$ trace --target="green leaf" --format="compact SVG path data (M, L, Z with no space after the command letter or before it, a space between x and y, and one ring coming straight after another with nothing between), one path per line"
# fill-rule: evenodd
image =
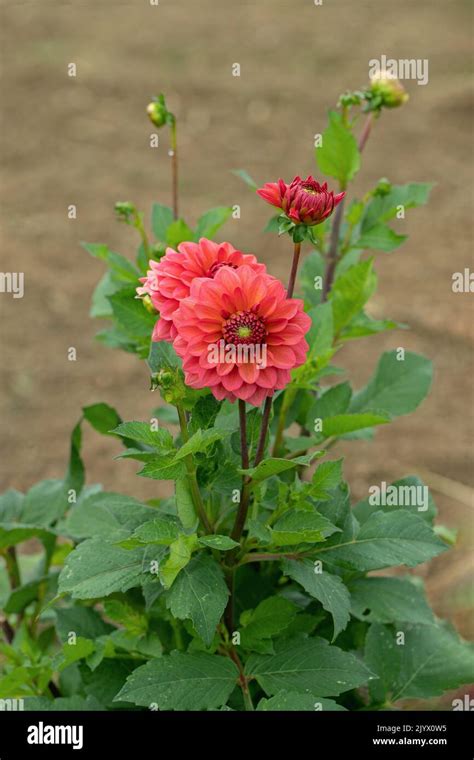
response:
M422 589L409 579L405 579L389 577L370 577L353 580L349 585L351 596L351 613L360 620L370 622L391 623L397 621L415 624L420 623L429 624L433 622L433 613L427 603Z
M225 535L212 534L214 535L203 536L199 538L199 543L204 546L207 546L213 549L220 551L228 551L240 546L240 544L229 537Z
M257 707L257 711L295 711L299 712L304 711L345 711L345 708L333 700L296 692L288 691L280 691L274 697L261 699Z
M349 410L354 413L361 412L371 409L383 410L394 416L404 415L414 411L425 397L430 389L432 378L432 362L424 357L415 353L405 352L403 360L397 360L397 351L384 352L379 362L375 372L368 384L354 395Z
M368 499L358 502L353 509L354 516L361 523L366 522L370 515L377 511L389 512L397 511L402 507L407 510L412 508L428 522L432 523L436 513L436 507L428 488L418 476L407 476L388 485L385 490L385 499L380 492L380 498L375 499L372 493ZM388 493L396 493L396 498L389 498Z
M162 204L154 203L152 206L151 220L153 233L156 239L157 240L164 243L167 241L167 231L173 222L174 218L172 209Z
M106 262L115 278L122 282L138 284L139 272L133 263L118 253L111 251L107 245L94 243L89 244L84 242L80 244L93 256Z
M347 588L339 577L325 572L317 572L313 563L309 560L298 561L294 560L285 560L282 564L282 571L302 586L308 594L319 601L325 610L332 615L334 623L334 633L333 640L347 627L350 617L351 598Z
M110 431L121 423L121 418L113 407L105 403L97 403L82 408L84 418L95 430L103 435L111 435Z
M195 510L194 503L187 476L183 476L176 479L175 486L175 497L177 513L184 528L188 530L196 528L197 522L197 516Z
M363 430L375 426L386 424L391 421L390 415L384 412L375 412L367 412L360 414L343 414L325 418L322 424L322 428L321 435L325 438L336 436L341 436L359 430Z
M149 423L132 421L133 422L123 422L110 431L119 436L143 443L159 450L174 451L174 446L173 439L169 431L164 428L153 429Z
M142 476L158 480L176 480L182 478L186 472L184 464L180 461L176 462L168 456L157 456L148 461L143 468L138 474Z
M364 234L378 224L395 217L401 205L406 209L419 206L427 203L431 189L433 185L429 183L409 183L405 185L393 185L388 193L384 194L376 194L367 206L364 215L361 226L362 234Z
M325 555L330 559L364 572L401 564L411 567L431 559L447 549L446 544L439 540L427 523L420 517L404 510L386 513L379 511L372 514L362 526L358 534L353 540L337 545L317 548L317 557Z
M322 292L322 283L324 282L325 264L325 260L319 251L314 250L309 253L304 260L301 266L299 276L299 280L303 293L305 302L307 306L316 306L320 304Z
M389 319L381 320L374 320L363 312L360 312L350 323L347 327L343 329L339 338L341 341L345 341L378 334L387 330L400 329L406 329L406 325Z
M55 608L56 620L56 627L59 638L62 642L66 642L70 633L73 632L79 637L94 640L111 632L116 629L111 625L105 622L97 611L90 607L79 606L75 606L70 608Z
M343 458L338 460L323 462L319 464L312 478L310 492L311 497L320 500L327 500L330 496L330 492L338 486L342 479L342 466Z
M131 497L111 492L97 492L81 500L72 511L65 522L64 529L67 535L77 538L102 537L111 541L118 541L127 537L141 524L156 517L156 510L141 503Z
M313 322L309 332L306 337L309 346L308 359L318 358L332 353L332 347L334 334L332 304L328 301L312 308L307 312Z
M91 538L80 543L76 549L68 555L63 569L60 575L58 590L60 594L66 593L77 599L88 599L104 597L119 591L125 591L132 587L140 585L143 575L144 549L125 550L100 538Z
M166 603L173 616L179 619L190 619L195 629L206 645L211 644L218 623L226 607L229 592L220 566L208 555L200 553L182 570L167 595Z
M373 684L376 688L373 697L380 700L389 695L392 703L404 698L426 698L440 696L446 691L474 681L474 647L460 640L454 631L441 625L408 625L397 630L393 627L373 624L369 630L366 641L366 662L379 675L380 681ZM404 644L397 644L397 637L400 632L404 633Z
M165 546L169 546L178 539L179 535L183 533L183 527L178 519L171 515L163 514L159 514L156 518L138 526L133 533L130 540L133 544L134 540L138 546L140 544L153 544ZM130 548L135 548L130 544Z
M231 171L233 174L241 179L253 190L257 190L258 186L257 184L248 173L245 169L235 169Z
M150 350L147 362L152 373L158 373L161 369L178 368L181 366L181 361L171 344L165 341L153 341L150 346Z
M22 493L14 489L9 489L0 495L0 522L13 522L20 519L24 497Z
M390 252L398 247L407 239L408 235L402 234L398 234L385 224L377 224L365 233L354 243L354 247L358 249L370 249L381 250L385 252Z
M346 187L348 182L353 179L360 166L360 156L356 141L350 129L344 125L341 114L335 111L329 111L329 125L324 131L322 137L322 145L316 148L316 159L320 172L338 179L342 188Z
M200 453L206 451L209 446L224 437L224 433L221 431L213 429L203 430L200 429L193 434L185 444L183 444L174 457L175 462L181 460L190 454Z
M51 479L42 481L34 485L26 494L24 498L21 519L25 525L34 525L40 527L48 527L64 514L69 505L68 500L67 488L63 480Z
M280 458L269 458L261 462L255 467L244 470L239 470L242 474L246 474L252 477L253 484L260 482L270 477L302 465L307 467L316 456L314 453L297 457L291 460Z
M199 218L196 226L195 239L198 240L201 238L208 238L212 239L217 231L229 218L232 213L232 207L226 207L222 206L210 209Z
M174 652L170 655L155 659L134 671L116 697L115 701L122 700L143 706L157 705L160 710L202 710L220 707L226 703L237 682L239 673L235 665L229 658L201 653L186 654Z
M6 614L16 613L20 613L30 604L38 599L41 591L41 596L42 600L53 595L54 595L57 583L57 573L36 578L12 590L4 604L2 606Z
M191 560L193 550L197 548L198 543L196 534L187 535L181 534L177 539L171 542L169 556L166 560L160 567L159 573L160 579L164 587L168 589L170 588L181 571Z
M377 278L373 268L373 259L368 259L352 266L334 282L330 295L330 301L333 308L334 330L337 335L360 312L375 290L377 282Z
M74 643L64 643L60 652L56 654L53 660L54 669L61 671L73 663L86 658L95 650L95 643L89 639L77 637Z
M194 240L195 234L182 219L177 219L168 227L166 235L166 241L167 245L174 249L176 249L180 243Z
M258 655L251 655L246 663L245 672L248 676L255 677L263 690L270 695L277 695L281 690L302 693L316 693L322 696L335 696L366 683L375 677L368 668L353 655L329 644L325 639L300 637L290 640L285 640L276 645L277 651L275 655L266 656Z
M318 513L302 510L288 510L276 523L272 530L272 543L277 546L281 546L292 545L302 543L311 543L324 541L330 535L341 530L324 517Z
M298 611L297 606L287 599L277 596L273 596L264 600L253 610L244 611L239 619L243 627L241 631L241 646L246 649L264 653L273 652L272 638L282 634L294 620Z
M151 340L151 336L156 319L156 315L151 314L143 305L140 299L135 298L134 291L127 288L115 293L108 297L111 305L114 318L126 335L135 338L146 338Z
M115 281L111 271L107 270L99 281L94 290L91 301L91 307L89 313L90 317L95 318L109 318L113 314L109 300L109 296L121 289L121 283Z

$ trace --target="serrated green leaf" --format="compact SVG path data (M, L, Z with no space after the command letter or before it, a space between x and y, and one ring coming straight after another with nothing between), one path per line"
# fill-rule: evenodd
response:
M374 292L377 282L377 278L373 268L373 259L368 259L352 266L334 282L330 295L330 301L333 307L334 329L336 335L357 316Z
M324 541L329 536L336 532L340 532L340 529L335 526L328 520L317 512L300 510L288 510L275 524L271 531L272 535L272 543L276 546L281 546L292 545L302 543L312 543Z
M111 433L148 445L161 451L174 451L174 446L173 439L169 431L164 428L153 429L149 423L132 421L130 422L122 422L116 427L110 430Z
M323 462L319 464L312 478L309 493L313 499L326 500L330 497L330 491L334 490L339 485L342 480L342 468L343 458L338 460Z
M121 423L121 418L113 407L105 403L97 403L82 408L84 417L95 430L104 435L111 435L110 431Z
M207 546L213 549L220 551L227 551L231 550L240 546L240 544L229 537L225 535L220 535L214 534L212 535L204 536L199 538L199 543L204 546Z
M126 550L98 538L92 538L84 541L72 552L68 556L59 578L58 592L70 594L74 599L87 599L104 597L119 591L125 591L140 584L143 575L144 549Z
M192 552L198 547L197 534L186 535L182 534L170 543L170 550L169 557L160 565L159 575L161 582L166 589L170 588L181 571L190 561L192 556Z
M329 124L322 134L322 145L316 148L316 160L321 173L336 178L340 183L341 187L345 188L348 182L353 179L360 166L360 156L356 141L351 131L343 122L341 114L335 111L329 111Z
M72 511L65 522L64 529L67 535L77 538L83 538L102 537L111 541L118 541L127 537L141 524L156 517L156 510L141 503L131 497L111 492L98 492L90 495L80 501Z
M167 231L174 219L173 212L171 208L162 204L154 203L152 206L151 220L153 233L156 239L157 240L164 243L167 241Z
M349 588L351 595L351 613L360 620L369 622L392 623L398 621L415 624L420 623L429 624L433 622L433 613L428 605L422 589L413 582L407 579L388 577L369 577L352 580L349 584Z
M373 694L374 698L381 700L389 696L392 703L404 698L426 698L438 696L449 690L474 681L474 647L460 640L454 631L440 625L407 625L402 628L373 624L369 630L366 642L366 661L379 675L380 681L373 684L376 690ZM404 633L404 642L401 644L400 633Z
M412 567L433 558L447 549L446 544L439 540L427 523L420 517L405 510L386 513L379 511L372 514L362 526L356 537L350 541L327 547L318 547L317 555L356 569L365 572L395 565L404 565Z
M206 238L212 239L219 228L228 220L232 213L232 207L226 207L222 206L210 209L199 218L196 226L195 239Z
M217 625L225 609L229 593L221 568L213 559L204 553L200 553L182 570L167 595L166 603L173 616L179 619L190 619L195 629L207 646L211 644Z
M406 240L408 236L404 234L398 234L385 224L377 224L361 235L361 236L353 245L358 249L368 249L381 250L385 252L390 252L398 247Z
M368 384L354 395L350 407L350 411L356 413L371 409L381 409L394 416L404 415L414 411L425 397L430 389L432 378L432 362L424 357L415 353L405 352L402 360L397 360L397 351L384 352L379 362L375 372Z
M166 241L167 245L174 249L178 247L180 243L194 240L195 234L183 219L177 219L172 222L168 228L166 234Z
M242 473L250 476L254 484L258 483L268 478L299 466L308 466L317 454L313 453L295 458L291 460L280 458L268 458L259 463L256 467L238 471Z
M82 246L94 257L105 261L110 268L115 278L122 282L137 284L139 273L134 264L123 256L109 249L106 244L88 243L83 242Z
M277 695L281 690L302 693L316 693L322 696L335 696L366 683L376 676L353 655L329 644L326 640L319 638L308 638L300 636L292 640L282 641L275 654L270 656L250 655L244 670L248 676L255 677L262 688L268 695Z
M157 705L160 710L201 710L220 707L226 703L237 682L238 671L234 663L228 658L202 653L185 654L174 651L171 655L155 659L134 671L114 700L122 700L143 706Z
M241 636L240 645L246 649L263 653L269 651L273 653L273 644L269 650L267 648L270 639L283 633L296 617L298 609L294 603L280 596L273 596L264 600L253 610L244 611L240 618L240 623L244 626L240 632Z
M347 627L350 617L351 598L347 588L339 577L326 572L316 572L314 564L309 560L285 560L282 564L282 571L302 586L308 594L319 601L325 610L332 615L334 623L334 633L333 640Z

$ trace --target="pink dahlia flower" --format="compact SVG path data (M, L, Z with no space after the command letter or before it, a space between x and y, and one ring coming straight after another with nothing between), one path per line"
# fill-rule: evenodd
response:
M327 183L320 185L311 175L304 181L298 175L289 186L281 178L275 183L267 183L256 192L265 200L280 209L296 224L304 224L310 226L318 224L322 222L331 215L334 209L345 196L345 192L335 194L327 189Z
M191 284L190 295L182 300L174 316L174 324L178 332L173 344L178 355L182 357L186 384L195 389L209 387L218 400L226 398L232 402L238 398L257 406L276 390L284 388L290 382L290 371L305 362L308 345L304 337L312 322L303 310L303 301L296 299L288 299L283 286L277 279L245 265L238 268L222 267L212 279L195 279Z
M146 277L139 279L143 286L137 287L137 295L142 296L148 294L160 315L153 332L152 339L156 341L164 340L172 342L177 333L173 323L173 318L181 300L189 295L191 284L196 278L205 278L212 279L221 268L226 267L236 269L245 264L256 272L266 273L266 266L258 262L255 256L238 251L229 242L217 243L201 237L199 243L182 242L176 251L169 247L159 262L149 261L150 268Z

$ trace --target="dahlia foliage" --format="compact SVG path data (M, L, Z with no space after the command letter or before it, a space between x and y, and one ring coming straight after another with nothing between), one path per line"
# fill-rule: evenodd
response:
M130 201L116 204L117 219L137 230L140 244L134 261L101 244L84 244L108 269L93 295L92 315L110 322L97 336L102 343L146 360L134 395L155 391L147 419L125 422L112 405L97 402L83 408L73 432L65 478L37 483L25 496L13 490L0 497L0 591L4 608L0 657L6 660L6 676L0 676L0 698L22 696L26 709L90 709L367 711L403 708L409 699L431 699L474 679L472 649L430 610L417 567L446 551L455 540L452 532L436 524L436 508L425 484L415 474L403 478L395 463L350 493L337 447L342 442L349 458L360 440L367 451L380 428L415 410L431 389L431 361L404 348L404 324L382 316L370 300L377 287L376 255L396 251L406 239L404 213L428 202L429 183L395 185L385 178L356 198L350 184L361 168L361 155L378 136L377 121L407 100L394 80L341 96L316 149L316 176L257 185L245 170L236 171L254 193L256 218L273 206L274 214L267 226L269 245L259 244L259 258L221 239L228 236L238 245L242 221L234 208L220 206L203 213L192 228L182 217L177 176L177 121L160 94L146 111L155 128L170 129L172 206L154 203L150 225ZM81 429L87 423L125 448L117 458L138 462L142 499L116 493L85 482ZM351 355L369 379L355 391L337 357L348 341L370 339L388 347L375 368L368 368L363 346ZM34 563L17 551L17 545L33 537L42 549ZM288 262L284 283L271 274L277 254ZM404 321L410 315L410 297L395 310ZM390 471L398 478L392 484L381 483ZM110 372L105 353L102 372Z

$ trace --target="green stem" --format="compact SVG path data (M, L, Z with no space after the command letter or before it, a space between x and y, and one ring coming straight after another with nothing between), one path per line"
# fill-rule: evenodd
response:
M171 126L170 124L170 136L171 150L170 154L172 163L172 187L173 211L174 219L178 219L178 165L177 142L177 132L176 119L173 115Z
M151 252L148 237L144 226L142 214L138 213L135 219L135 226L139 233L147 259L151 258Z
M272 456L277 457L282 444L284 431L286 426L286 416L297 394L297 389L289 385L284 392L279 414L278 419L277 427L273 449Z
M17 559L16 550L14 546L10 546L12 547L8 547L4 555L6 563L7 571L9 576L10 584L12 590L20 586L21 584L21 580L18 562Z
M196 471L193 455L190 453L184 459L185 464L194 505L199 518L204 528L207 533L212 533L213 530L208 518L197 480ZM185 411L182 405L178 404L176 406L178 414L182 440L185 444L189 439Z
M234 541L240 541L245 524L250 500L250 479L244 475L242 479L242 483L241 496L231 536ZM246 402L239 399L240 442L241 444L241 463L244 470L249 468L249 458L247 441L246 422Z

